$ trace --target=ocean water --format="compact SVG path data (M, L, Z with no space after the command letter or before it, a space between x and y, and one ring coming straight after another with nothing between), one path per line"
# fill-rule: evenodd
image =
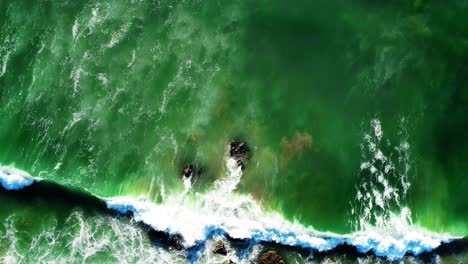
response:
M0 263L221 263L231 260L237 263L254 263L265 249L276 249L288 263L384 263L389 262L422 263L468 263L468 201L467 197L468 55L468 0L435 1L425 0L367 1L312 0L308 1L114 1L110 0L94 1L0 1L0 222ZM227 153L230 140L246 141L251 154L243 171ZM201 175L183 179L181 172L186 163L201 169ZM212 248L221 240L227 248L227 256L212 253Z

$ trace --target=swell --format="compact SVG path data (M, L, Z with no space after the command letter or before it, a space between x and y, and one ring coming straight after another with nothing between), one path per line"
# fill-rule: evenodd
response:
M31 177L25 173L9 168L2 167L0 171L0 198L6 197L16 200L21 203L42 203L47 204L49 208L58 208L70 211L79 208L89 214L97 214L110 215L117 218L128 218L133 219L135 224L147 233L149 240L156 246L184 252L189 262L194 263L200 258L207 246L207 242L218 237L223 237L233 248L240 259L246 256L254 246L260 245L267 248L273 248L299 254L305 258L310 257L318 260L333 256L342 256L352 260L370 256L390 260L397 260L411 256L426 262L431 260L438 256L446 256L468 252L468 237L458 238L441 239L439 244L432 248L425 248L419 251L411 250L409 245L403 256L392 255L391 249L387 255L378 250L378 246L372 247L372 236L367 237L370 247L364 247L362 243L355 243L358 239L354 234L348 235L339 235L323 233L318 233L315 239L327 242L325 246L297 242L303 234L271 227L266 229L266 233L254 233L247 237L240 238L222 226L214 225L203 226L203 236L196 239L193 243L187 242L182 233L168 229L159 229L140 215L144 213L139 206L140 202L132 199L107 199L96 196L89 192L76 188L61 185L55 182ZM30 177L31 181L23 181L21 177ZM14 188L4 182L17 183ZM413 243L419 243L416 239Z

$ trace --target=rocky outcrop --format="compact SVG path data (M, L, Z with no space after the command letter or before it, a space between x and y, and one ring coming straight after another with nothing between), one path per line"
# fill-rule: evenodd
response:
M185 165L182 171L182 174L183 176L189 178L187 177L192 177L194 173L194 166L192 164L188 164L186 165Z
M241 141L231 141L229 145L229 155L236 160L237 165L241 167L243 169L245 168L246 162L249 157L250 151L246 143Z
M177 250L179 250L183 249L183 241L184 241L183 237L179 234L174 234L176 235L170 235L168 243L169 241L170 248Z
M267 250L269 251L266 251L261 254L260 255L258 259L258 264L285 264L285 262L283 259L276 251L272 250Z
M227 250L223 242L221 241L220 241L216 243L213 249L213 252L217 254L224 255L224 256L227 255Z
M203 171L203 167L199 166L201 165L189 163L184 166L181 172L182 177L187 178L191 178L195 179L198 178L202 175Z
M249 152L249 148L248 148L246 143L244 142L235 141L231 141L229 145L229 152L231 157L245 158L248 156Z

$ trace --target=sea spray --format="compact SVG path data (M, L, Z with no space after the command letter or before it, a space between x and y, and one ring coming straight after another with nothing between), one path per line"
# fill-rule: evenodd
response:
M215 188L221 192L230 193L234 191L237 187L237 186L240 182L242 174L242 167L237 165L236 160L233 158L229 157L225 158L226 163L227 175L222 178L215 181L214 184Z
M409 156L409 145L407 137L402 137L400 143L395 147L387 140L385 140L380 120L374 119L370 121L370 131L364 134L361 146L361 154L362 156L359 175L360 181L356 188L356 196L354 201L351 205L351 214L354 219L353 225L356 230L365 230L372 226L384 230L392 226L392 220L396 219L395 214L408 225L412 225L411 215L411 211L405 203L408 189L410 185L409 180L409 170L411 166Z
M182 195L183 195L187 194L190 190L192 186L192 177L194 176L189 176L191 177L184 177L183 180L184 187L184 191Z
M163 264L186 263L184 254L177 252L171 252L162 248L153 246L147 241L147 237L144 231L124 219L119 219L111 217L95 216L87 216L77 210L66 218L63 224L53 221L46 220L47 218L35 221L43 225L42 229L29 231L28 236L24 237L25 230L17 229L21 224L21 217L11 216L0 224L0 245L8 245L8 250L1 253L0 262L5 263L123 263L158 263Z
M406 129L406 120L402 117L399 132L400 142L397 146L393 146L390 141L385 139L380 120L374 119L370 121L370 131L364 134L361 146L362 158L360 166L360 182L356 187L356 198L351 204L351 214L354 219L351 223L356 230L351 242L358 247L362 252L373 251L379 256L384 256L391 260L401 259L405 254L410 253L415 255L432 250L448 239L438 240L429 232L417 226L413 225L410 208L405 204L407 193L410 186L410 164L408 136ZM378 240L383 241L378 245L373 243ZM414 245L418 245L409 250L408 245ZM437 237L449 237L442 234Z
M319 232L310 227L306 228L297 223L291 223L278 214L265 212L259 204L250 196L233 193L242 176L242 171L233 158L226 158L226 164L227 175L215 182L213 190L203 194L198 194L195 202L185 203L178 200L174 203L167 202L159 205L153 203L125 198L112 198L107 200L108 207L123 213L131 212L136 220L145 223L155 229L175 234L182 234L185 248L199 248L200 243L204 245L211 241L212 232L221 232L233 239L249 240L254 244L259 244L273 242L281 245L296 247L307 250L312 254L316 251L328 251L344 243L356 247L358 251L363 253L372 252L378 256L387 258L391 260L399 260L407 254L417 255L437 248L441 243L450 241L450 236L441 234L435 234L409 224L409 209L403 208L398 216L390 212L385 214L385 218L378 218L378 225L367 225L353 234L343 235ZM386 160L385 155L370 142L371 147L377 160ZM375 136L380 140L382 133L379 122L373 121ZM382 199L387 199L389 187L383 179L379 182L385 187ZM198 257L202 257L202 253L198 251ZM380 197L375 195L376 199Z
M0 163L0 184L4 189L9 190L19 190L31 185L34 181L39 180L41 179L38 178L34 178L26 172L20 170L9 166L2 167Z
M294 248L313 256L314 252L324 252L331 251L341 245L347 245L355 248L359 252L364 253L371 252L377 256L386 258L390 260L399 260L408 254L416 255L433 250L443 243L449 242L454 238L444 234L436 234L408 224L408 211L403 207L399 215L388 213L379 225L368 225L364 228L353 233L344 235L327 232L320 232L311 227L305 227L296 222L290 222L277 213L267 211L249 195L234 192L242 176L242 170L232 158L226 158L226 175L214 183L212 189L204 193L196 193L193 199L186 199L184 195L169 196L159 204L149 201L143 196L137 199L130 197L123 197L103 198L108 209L124 215L131 215L132 219L149 227L154 230L166 233L170 235L181 235L180 242L184 250L171 253L177 255L182 254L194 263L201 263L213 240L222 238L230 240L242 241L247 247L231 251L227 254L240 263L246 263L259 253L264 244L272 243L276 245ZM79 239L82 235L87 236L88 229L80 227L80 235L72 246L72 255L76 251L83 251L82 244L90 241ZM100 251L95 248L105 247L107 241L96 241L84 255L86 258ZM18 184L23 181L14 174L3 173L4 177L9 184ZM375 151L379 160L384 160L385 156L379 153L376 146ZM2 171L9 171L11 168L2 168ZM183 194L190 190L186 189Z

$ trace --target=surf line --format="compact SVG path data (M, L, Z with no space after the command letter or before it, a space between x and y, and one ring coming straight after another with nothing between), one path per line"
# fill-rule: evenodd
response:
M223 236L232 245L238 255L246 254L255 245L279 248L298 253L306 257L311 256L315 259L319 259L334 255L345 256L350 259L355 259L368 256L374 256L384 259L399 260L407 256L413 256L424 260L431 259L435 256L445 256L468 251L468 237L443 240L437 247L424 249L420 251L408 249L402 256L392 257L391 250L386 254L372 245L372 236L369 237L368 248L361 243L355 243L352 235L321 235L315 238L319 241L315 244L305 239L300 239L301 235L282 230L266 228L264 233L258 232L241 238L234 235L220 225L209 225L203 227L204 236L191 243L186 243L184 236L180 233L169 230L159 230L150 223L145 222L141 215L140 202L130 198L126 199L102 198L82 190L64 186L55 182L31 176L27 173L11 167L0 167L0 197L6 197L33 204L39 201L46 202L50 208L67 208L71 210L77 207L89 214L103 214L118 218L129 218L135 220L134 223L144 230L148 235L149 240L156 246L185 252L190 262L195 262L205 250L206 243L215 237Z

